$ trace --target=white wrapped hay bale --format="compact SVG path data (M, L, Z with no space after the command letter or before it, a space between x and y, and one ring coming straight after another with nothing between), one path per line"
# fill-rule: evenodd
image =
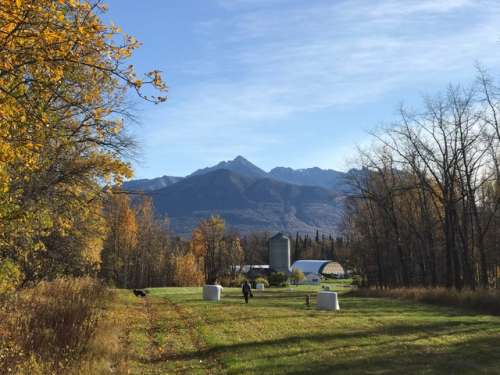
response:
M254 289L259 290L263 290L265 289L265 285L262 283L256 283L256 288Z
M331 310L336 311L340 310L339 306L338 297L336 292L326 291L322 291L317 293L317 308L323 310Z
M203 288L203 298L204 300L215 301L219 301L221 297L222 286L218 285L204 285Z

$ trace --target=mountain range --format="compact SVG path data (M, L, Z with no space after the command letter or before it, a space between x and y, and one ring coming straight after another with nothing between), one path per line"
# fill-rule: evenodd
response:
M237 156L234 160L220 162L214 166L200 169L185 177L164 176L152 179L131 180L122 185L123 190L141 191L153 199L156 214L170 217L172 231L179 235L188 236L199 221L214 214L222 215L228 228L244 233L255 231L273 231L311 233L317 230L329 233L335 232L342 214L343 200L352 191L347 178L354 171L342 172L317 168L297 169L278 167L266 172L241 156Z
M151 179L140 179L128 181L123 184L123 188L127 190L141 191L145 192L149 191L158 190L173 184L183 179L183 177L165 176Z

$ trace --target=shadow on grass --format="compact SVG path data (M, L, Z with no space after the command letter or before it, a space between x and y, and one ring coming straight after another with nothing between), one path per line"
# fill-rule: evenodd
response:
M431 351L409 350L405 349L385 351L381 350L362 356L355 357L349 356L320 359L310 358L299 362L295 361L292 365L283 363L283 361L270 361L258 364L251 370L255 373L284 373L293 375L312 374L459 374L463 375L470 374L498 374L500 366L500 357L497 353L496 349L499 337L482 337L450 345L445 352L441 350Z
M445 352L422 352L420 345L410 346L417 341L436 338L449 335L464 335L473 332L484 332L492 325L487 322L466 322L447 321L417 325L397 324L379 327L375 329L333 333L299 335L270 340L263 340L225 345L218 345L202 351L171 355L167 354L157 360L180 360L184 361L197 360L204 361L215 356L222 359L235 357L246 358L253 371L260 373L284 372L294 374L317 373L369 373L373 371L379 373L392 373L379 371L394 369L408 374L406 366L412 366L419 371L426 369L437 370L457 369L457 364L467 358L469 367L477 369L486 366L500 365L500 356L496 354L498 335L487 338L475 339L455 344L450 344ZM333 357L329 354L338 351L350 353L345 358ZM293 363L293 369L280 364L285 357L291 357L283 361ZM315 355L310 357L308 351ZM297 350L301 356L297 357ZM353 358L353 353L358 353ZM259 361L254 363L258 357Z

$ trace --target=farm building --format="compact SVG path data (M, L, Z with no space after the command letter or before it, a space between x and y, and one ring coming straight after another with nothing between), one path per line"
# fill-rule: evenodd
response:
M290 274L290 261L291 257L290 246L290 239L282 233L278 233L269 240L269 258L270 268L275 272L282 272L286 274Z
M344 269L338 262L334 262L329 260L296 260L292 265L292 269L296 268L301 270L305 275L312 274L323 275L328 276L343 277L345 273Z

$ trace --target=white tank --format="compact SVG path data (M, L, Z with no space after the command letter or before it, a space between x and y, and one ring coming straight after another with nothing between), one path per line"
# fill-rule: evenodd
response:
M277 272L282 272L286 274L290 274L290 242L289 238L281 233L278 233L269 240L269 258L270 268Z

